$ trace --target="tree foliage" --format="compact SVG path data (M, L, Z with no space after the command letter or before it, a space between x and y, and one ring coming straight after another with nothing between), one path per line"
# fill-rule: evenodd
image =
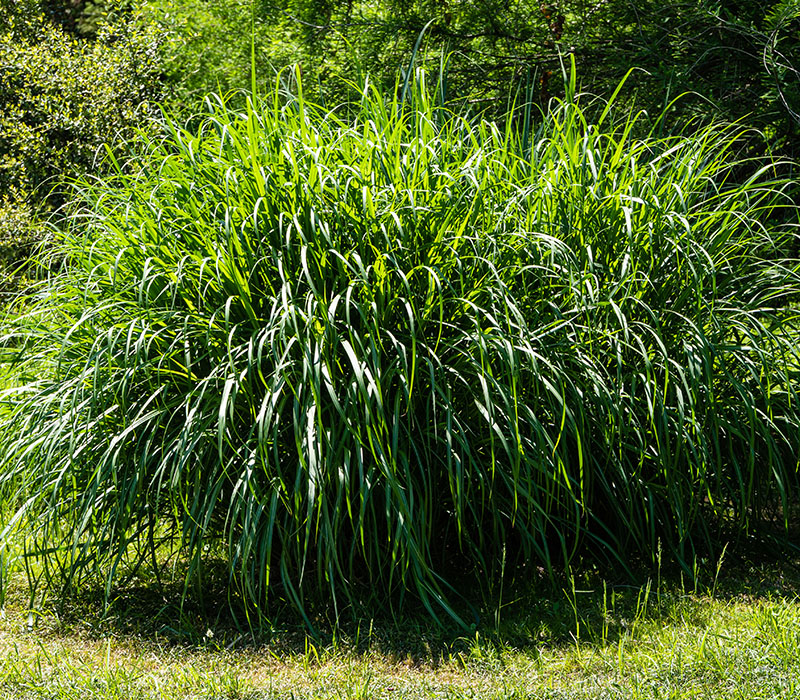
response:
M519 90L541 106L562 93L561 57L572 53L577 60L583 88L597 95L609 95L632 66L640 69L623 94L628 103L657 115L678 94L692 93L673 108L673 125L690 116L734 121L743 119L763 132L757 147L794 155L799 134L797 57L799 48L800 4L797 0L764 0L760 2L659 0L591 2L584 0L541 1L403 0L254 0L257 4L236 0L210 7L199 0L184 0L176 4L162 0L148 0L148 5L168 35L189 38L182 49L178 39L179 73L194 90L248 86L250 35L247 29L254 9L258 66L300 63L305 73L307 86L332 103L345 98L333 76L369 75L386 89L392 86L397 72L407 67L413 45L425 29L417 64L436 70L443 54L448 56L446 91L477 109L503 115ZM224 61L225 52L241 57L237 64Z

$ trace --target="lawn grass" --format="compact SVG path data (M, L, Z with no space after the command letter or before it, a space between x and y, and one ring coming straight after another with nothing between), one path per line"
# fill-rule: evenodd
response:
M507 607L498 628L490 611L472 633L452 632L410 618L398 626L367 622L323 639L308 637L300 627L277 628L270 637L256 640L214 616L183 613L142 590L138 600L121 599L102 617L99 598L76 599L60 610L41 610L32 618L27 608L25 585L11 586L0 630L0 698L164 698L249 698L365 698L796 698L800 692L800 571L796 562L750 564L733 562L733 572L710 570L701 585L678 580L654 581L639 587L584 580L568 582L562 592L527 592Z

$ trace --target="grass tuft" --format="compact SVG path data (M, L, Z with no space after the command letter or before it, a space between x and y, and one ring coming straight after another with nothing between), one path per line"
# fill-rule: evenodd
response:
M769 222L790 205L768 166L742 178L749 165L736 160L737 129L715 126L668 138L634 138L635 115L613 124L607 109L598 126L575 100L523 128L463 118L428 99L423 79L402 105L367 85L348 110L329 111L277 90L237 111L223 98L209 96L205 115L184 127L168 118L162 138L149 141L111 177L82 183L83 206L57 241L56 255L66 261L11 332L21 357L16 372L32 378L5 396L13 414L3 426L5 465L0 481L18 507L3 536L22 528L29 552L45 561L45 581L70 583L99 572L111 587L122 568L155 559L165 542L182 551L180 578L196 582L208 552L222 552L230 566L231 590L259 614L271 593L306 615L310 600L332 602L337 619L349 606L401 605L407 591L434 615L455 615L453 591L463 572L496 579L520 560L549 571L567 565L578 553L625 564L634 554L655 561L661 548L690 568L697 551L719 546L730 529L744 535L776 507L784 526L797 488L797 264L786 256L795 230Z

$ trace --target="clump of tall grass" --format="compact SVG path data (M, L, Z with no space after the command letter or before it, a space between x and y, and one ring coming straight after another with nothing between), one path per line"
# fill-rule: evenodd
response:
M29 528L27 548L59 563L55 573L69 581L98 569L111 583L125 557L143 561L168 532L187 557L186 581L197 577L207 547L222 547L230 565L231 585L252 605L263 606L271 591L303 611L309 597L348 605L367 593L376 601L398 601L409 590L434 613L450 612L451 588L464 574L488 575L504 556L552 569L587 551L624 563L632 556L655 557L659 546L688 562L696 549L715 545L727 526L746 534L768 506L786 505L796 493L799 426L796 389L798 269L785 253L795 233L768 225L773 211L788 204L767 166L744 179L734 154L736 129L712 127L670 138L633 138L635 116L613 124L607 111L593 124L575 99L522 128L463 118L430 101L422 85L410 106L367 87L345 116L280 92L251 100L242 112L211 95L205 116L188 128L168 119L163 139L150 141L111 178L84 183L84 203L54 249L65 262L15 329L23 365L36 378L9 394L15 416L5 424L3 481L17 487L15 526Z

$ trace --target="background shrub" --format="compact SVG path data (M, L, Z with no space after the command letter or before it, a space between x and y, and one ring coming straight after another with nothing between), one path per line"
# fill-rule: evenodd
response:
M748 137L753 152L773 151L796 157L800 123L797 94L800 83L797 63L800 10L799 0L766 0L762 2L654 0L633 3L623 0L598 3L488 0L481 1L383 0L367 2L356 0L240 0L211 4L198 0L141 0L141 16L158 23L169 45L170 76L179 93L216 91L249 86L251 19L255 19L256 54L260 75L269 75L265 68L300 64L310 93L332 105L350 98L339 76L369 75L387 91L392 88L398 68L407 66L409 52L425 28L420 59L427 68L438 71L441 53L449 55L445 91L469 105L472 110L500 119L516 91L527 89L528 97L545 109L551 97L563 97L559 55L572 54L576 58L585 90L609 96L632 67L640 68L617 99L659 115L677 94L692 93L672 106L662 128L678 128L688 117L702 117L706 122L744 120L755 128Z
M49 14L60 17L53 7L40 8L37 2L4 3L0 37L0 214L3 218L0 226L5 236L24 243L18 249L21 254L32 249L37 236L35 222L65 203L64 183L70 178L100 166L105 156L105 146L130 137L151 112L151 101L160 96L158 46L156 34L119 17L115 24L102 24L95 39L85 39L66 32L61 24L49 18ZM17 258L7 260L13 266L23 260Z
M128 136L147 113L147 102L158 93L154 79L158 67L154 37L127 32L125 27L105 27L98 40L92 42L76 39L42 20L35 37L31 37L13 27L0 38L0 93L2 100L0 150L2 184L6 192L12 185L27 193L33 193L44 183L55 187L64 176L76 175L92 165L103 145L119 136Z
M21 270L26 267L25 262L36 250L45 237L45 227L33 211L13 192L5 199L0 199L0 304L4 304L12 299L27 282L27 276L33 270Z
M17 370L35 379L8 395L16 414L5 423L5 486L18 488L16 526L26 528L33 551L58 564L54 581L75 581L97 570L112 584L124 561L139 562L167 543L187 556L186 584L198 577L209 546L228 557L232 587L259 611L271 590L303 612L309 599L346 603L400 601L409 590L434 612L450 609L452 587L467 571L496 576L503 558L551 569L568 564L577 553L627 565L631 557L655 558L660 547L683 564L734 534L750 533L767 509L777 507L784 527L797 482L797 268L784 254L794 230L764 226L775 206L786 205L781 183L769 179L769 166L741 184L731 181L737 132L715 127L676 137L635 140L633 118L613 126L607 113L592 124L573 100L516 132L487 121L471 122L430 101L423 84L416 86L413 109L367 86L352 112L337 114L276 92L239 110L212 96L205 119L186 129L174 121L111 178L85 183L85 203L56 249L69 261L13 332L24 361Z

